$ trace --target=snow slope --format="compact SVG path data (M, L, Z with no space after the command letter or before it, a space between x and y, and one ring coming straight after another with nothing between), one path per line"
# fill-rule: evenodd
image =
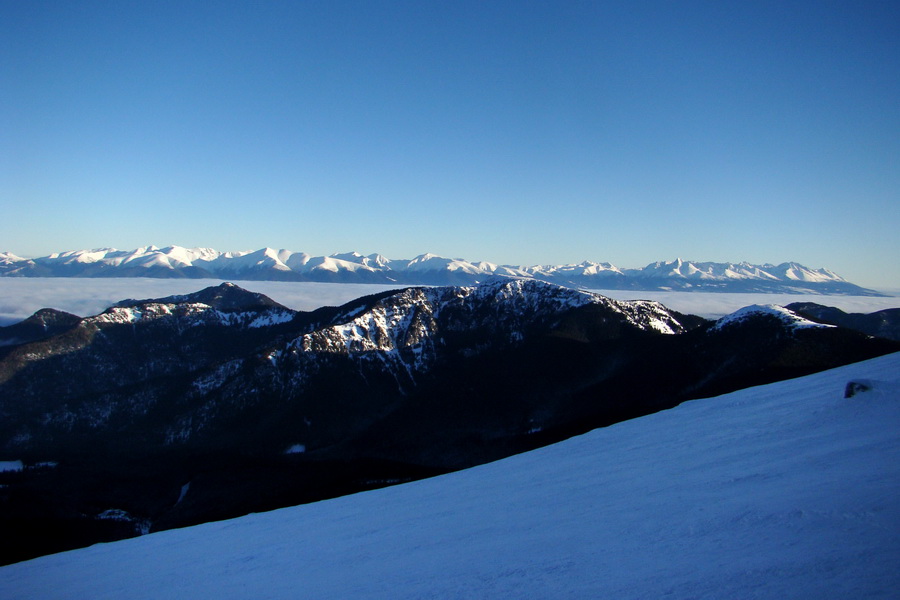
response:
M386 489L53 555L0 569L0 597L7 598L443 598L893 598L900 581L900 353L815 375L683 404L677 408L595 431L559 444L458 473ZM843 399L844 384L857 377L872 380L874 389Z

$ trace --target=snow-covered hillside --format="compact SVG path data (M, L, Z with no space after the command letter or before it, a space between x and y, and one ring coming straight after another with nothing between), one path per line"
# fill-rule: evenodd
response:
M685 404L671 410L611 426L562 443L469 470L401 486L49 556L0 569L0 597L7 598L411 598L892 598L900 584L900 353L806 377ZM846 382L865 377L872 389L844 399Z

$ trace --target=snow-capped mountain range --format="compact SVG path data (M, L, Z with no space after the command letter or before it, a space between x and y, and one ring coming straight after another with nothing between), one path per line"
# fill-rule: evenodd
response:
M209 248L164 247L149 246L126 251L107 248L63 252L32 259L20 257L8 252L0 253L0 276L208 278L235 280L273 280L362 283L391 283L421 285L463 285L477 283L491 277L511 277L540 280L566 286L598 289L683 290L874 295L878 293L852 284L828 269L813 269L791 261L776 265L766 264L698 262L677 260L656 262L639 269L624 269L608 263L586 261L578 264L559 265L512 266L425 254L409 259L389 259L379 254L364 255L354 252L321 256L281 249L266 248L254 251L223 252Z

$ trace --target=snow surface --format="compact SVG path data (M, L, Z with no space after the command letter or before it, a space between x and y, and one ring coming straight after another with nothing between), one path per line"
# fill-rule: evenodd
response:
M223 325L232 326L242 325L251 328L265 327L287 322L294 318L294 313L275 307L267 309L264 314L258 315L254 312L224 312L204 303L166 303L154 302L141 304L135 307L113 307L101 314L90 317L85 321L93 323L111 323L126 324L163 318L175 315L180 318L202 316L203 320L193 319L191 324L196 325L202 322L217 322Z
M0 472L5 472L9 471L13 472L22 471L24 468L24 463L20 460L4 460L0 462Z
M671 599L896 598L900 575L900 353L815 375L683 404L677 408L609 427L542 449L450 475L326 501L62 553L0 568L0 596L8 600L30 598L187 598L225 600L232 598L562 598ZM875 388L846 400L841 396L847 380L872 379Z
M792 329L823 328L833 328L833 325L822 324L806 319L795 313L783 307L775 305L761 305L757 304L744 307L716 321L714 328L719 329L743 322L750 318L761 315L772 317L780 321Z
M188 492L190 488L190 482L183 484L180 490L179 496L175 504L178 504L183 501Z

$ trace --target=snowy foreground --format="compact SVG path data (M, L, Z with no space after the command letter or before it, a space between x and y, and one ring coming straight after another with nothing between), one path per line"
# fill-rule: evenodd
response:
M688 403L677 408L596 431L556 445L458 473L387 489L48 556L0 569L0 597L5 598L443 598L896 598L900 579L900 353L807 377ZM870 378L872 389L845 400L842 393L849 379Z

